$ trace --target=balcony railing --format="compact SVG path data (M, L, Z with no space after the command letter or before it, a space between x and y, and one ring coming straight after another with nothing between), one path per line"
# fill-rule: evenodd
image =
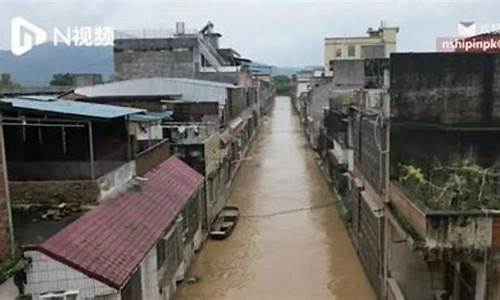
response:
M449 250L451 254L458 255L463 253L483 255L485 250L492 248L500 248L500 211L489 209L453 210L438 210L430 208L422 201L408 190L396 182L390 183L390 202L404 220L419 236L425 243L425 250L432 255L441 255L442 252Z

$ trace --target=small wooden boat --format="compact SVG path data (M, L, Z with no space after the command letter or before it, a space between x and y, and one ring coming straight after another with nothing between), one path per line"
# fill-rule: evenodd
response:
M237 223L239 215L239 208L231 206L228 206L223 208L212 225L210 229L210 238L218 240L222 240L228 237L232 232Z

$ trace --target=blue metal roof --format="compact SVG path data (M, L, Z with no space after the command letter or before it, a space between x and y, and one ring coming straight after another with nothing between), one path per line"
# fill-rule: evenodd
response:
M96 118L102 118L107 119L121 117L146 111L141 109L140 109L93 103L81 102L69 100L64 100L55 98L31 96L29 97L3 98L0 99L1 102L11 104L13 108L31 110L78 116Z
M170 120L173 113L172 111L165 111L163 112L148 112L141 114L135 114L130 116L130 121L139 122L148 122L166 120Z

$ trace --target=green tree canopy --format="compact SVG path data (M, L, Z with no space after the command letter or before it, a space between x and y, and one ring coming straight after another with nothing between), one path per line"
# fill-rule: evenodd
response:
M72 76L68 73L60 73L58 74L54 74L51 81L50 80L50 85L55 86L69 86L73 85L73 80Z

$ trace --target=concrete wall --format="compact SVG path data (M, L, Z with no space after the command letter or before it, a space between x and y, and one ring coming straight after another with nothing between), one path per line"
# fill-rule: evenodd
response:
M337 91L335 86L333 82L328 80L329 81L311 82L312 88L309 94L309 103L307 109L307 114L311 121L310 128L310 134L309 138L313 147L316 147L319 136L320 128L322 126L324 117L324 108L329 106L330 99Z
M0 299L10 300L11 299L16 299L16 298L19 294L19 292L17 286L15 285L13 277L0 284Z
M355 86L364 87L364 60L360 59L356 60L338 60L334 61L333 65L334 73L333 81L335 85L340 86Z
M500 124L500 55L480 54L473 55L460 53L396 53L391 55L391 112L394 117L392 122L419 122L456 125Z
M251 78L249 74L245 71L235 72L203 72L197 71L195 77L198 79L221 82L238 85L247 86L251 86Z
M96 202L100 195L99 186L96 181L87 180L85 181L27 181L19 182L11 181L9 185L12 203L17 204L45 204L56 205L62 203L92 204Z
M61 203L68 203L89 204L96 203L96 201L110 197L125 188L127 183L136 173L135 161L124 164L122 162L119 167L95 180L62 180L56 181L52 180L42 181L10 181L9 186L12 202L16 204L33 204L33 203L54 205Z
M114 51L114 55L115 75L117 79L124 79L154 77L180 77L193 78L195 74L195 64L199 64L199 53L197 49L198 45L197 38L169 38L165 39L121 39L115 40Z
M149 149L137 155L136 160L136 166L137 170L136 171L137 175L142 176L165 160L170 157L170 145L165 141L164 141L157 145L156 145Z
M399 236L392 226L390 226L391 231L389 237L389 270L391 276L398 284L405 297L405 300L434 300L432 291L431 290L431 275L423 256L410 248L403 237Z
M99 187L100 193L99 201L107 198L112 197L123 190L128 182L135 176L136 172L136 166L134 160L119 167L105 175L101 177L96 180Z
M226 124L228 122L236 117L246 109L249 105L249 99L247 91L249 91L245 88L236 88L232 89L229 89L229 98L226 107L227 115L226 113L225 120Z
M336 86L347 86L353 88L361 88L365 87L371 89L383 87L384 81L384 70L389 68L389 59L377 58L375 59L338 60L334 61L332 66L333 68L333 80Z
M86 180L90 179L90 161L41 161L37 162L25 161L10 161L8 167L10 177L9 179L13 181L47 181L70 180ZM122 161L94 161L94 171L96 176L102 176L125 163Z

